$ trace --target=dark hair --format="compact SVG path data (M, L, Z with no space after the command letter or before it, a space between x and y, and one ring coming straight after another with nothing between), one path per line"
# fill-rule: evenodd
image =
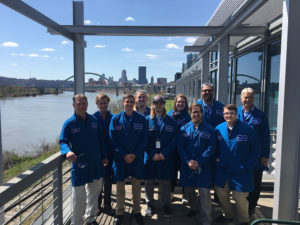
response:
M135 97L131 94L125 94L123 97L122 103L123 102L126 100L124 99L131 98L135 101Z
M233 111L237 112L237 107L233 104L228 104L223 107L223 112L225 108L231 111Z
M188 101L186 96L182 94L178 94L175 98L173 107L173 111L176 112L177 112L176 107L176 102L179 97L183 98L184 99L186 103L185 107L183 111L188 111Z
M201 105L197 103L193 103L189 108L189 112L190 114L192 112L192 108L195 107L199 107L200 109L201 114L203 114L203 109Z
M107 99L108 102L110 102L110 98L105 94L98 94L96 98L96 105L100 100Z

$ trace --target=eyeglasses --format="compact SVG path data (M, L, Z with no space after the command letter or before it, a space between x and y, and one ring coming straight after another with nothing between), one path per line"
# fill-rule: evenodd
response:
M231 116L236 114L236 112L224 112L223 115L231 115Z
M205 93L208 92L213 92L213 90L209 89L205 89L207 90L204 90L200 91Z
M88 164L87 159L83 159L87 157L82 157L85 156L85 153L83 153L78 155L76 160L73 164L77 167L81 169L85 168Z

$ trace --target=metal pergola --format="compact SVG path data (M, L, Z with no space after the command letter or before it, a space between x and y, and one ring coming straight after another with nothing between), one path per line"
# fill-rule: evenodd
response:
M203 36L212 37L205 45L185 47L187 51L195 51L199 52L203 62L202 81L208 80L209 52L219 50L218 58L217 99L226 102L228 86L228 69L229 53L234 47L229 45L229 37L242 35L246 36L255 35L263 35L265 31L265 27L241 26L242 22L244 21L261 7L269 1L267 0L245 0L235 15L222 26L213 27L207 26L112 26L85 26L83 8L85 4L81 1L73 1L73 25L60 25L27 4L19 0L0 0L1 3L44 26L53 34L62 35L73 42L74 66L74 75L75 93L84 93L84 50L85 46L84 35L113 36ZM278 117L277 154L274 197L273 219L297 220L298 214L299 183L300 141L300 106L298 98L300 95L300 65L299 60L300 44L299 46L300 34L299 24L300 18L300 0L282 0L283 7L282 14L282 30L281 49L279 91ZM1 138L0 140L0 151L1 149Z

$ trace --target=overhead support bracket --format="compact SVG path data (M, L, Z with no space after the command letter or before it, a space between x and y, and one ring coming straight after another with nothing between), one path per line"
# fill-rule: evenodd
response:
M235 29L258 9L267 2L269 1L267 0L253 0L251 1L247 1L231 19L227 24L227 25L223 27L222 32L221 30L217 36L208 44L206 48L199 56L202 57L205 53L209 51L225 37L229 35L231 36L232 31Z
M184 46L184 52L197 52L201 53L202 52L206 49L206 46ZM215 46L211 48L210 51L217 52L219 50L218 46ZM237 47L232 45L229 47L229 51L231 52L235 50L236 48Z
M83 35L88 35L111 36L214 36L223 30L224 27L208 26L85 26L87 25L80 26L64 25L63 27L70 32ZM232 36L249 35L263 35L266 28L261 26L255 27L244 26L234 29L231 33ZM52 34L56 34L56 33L49 30Z
M29 18L42 25L46 27L53 32L55 32L67 38L67 39L74 40L74 34L73 34L69 31L57 23L41 13L27 4L22 1L18 0L0 0L0 4L1 3L12 9Z

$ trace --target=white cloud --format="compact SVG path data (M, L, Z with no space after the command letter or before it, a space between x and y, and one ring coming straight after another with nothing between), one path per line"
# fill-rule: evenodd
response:
M93 24L92 23L92 21L90 20L84 20L84 24L87 25Z
M34 53L32 53L27 55L30 57L39 57L39 55Z
M166 47L166 48L171 49L179 49L181 48L177 45L173 43L169 43L171 44L167 44Z
M159 56L158 55L152 54L146 54L145 56L149 58L150 59L155 59Z
M134 21L136 20L132 17L129 17L125 18L125 21Z
M17 66L17 63L13 63L10 65L14 66Z
M64 45L69 45L70 43L69 42L65 40L66 41L62 41L61 44Z
M6 47L19 47L19 44L18 44L14 42L3 42L1 45L1 46Z
M134 51L134 50L127 47L125 48L123 48L122 51L126 52L130 52Z
M64 57L60 57L60 60L64 60L65 58Z
M22 53L17 53L19 54L15 53L10 53L11 56L24 56L26 54Z
M19 54L14 53L9 54L12 56L17 56Z
M41 50L41 51L52 52L56 51L52 48L44 48L42 49Z
M43 55L40 57L45 58L49 58L49 55Z
M23 53L19 53L19 56L25 56L25 54Z
M98 44L93 47L95 48L105 48L106 46L107 45L102 45Z
M185 42L190 44L194 44L197 39L196 37L189 37L185 39Z

